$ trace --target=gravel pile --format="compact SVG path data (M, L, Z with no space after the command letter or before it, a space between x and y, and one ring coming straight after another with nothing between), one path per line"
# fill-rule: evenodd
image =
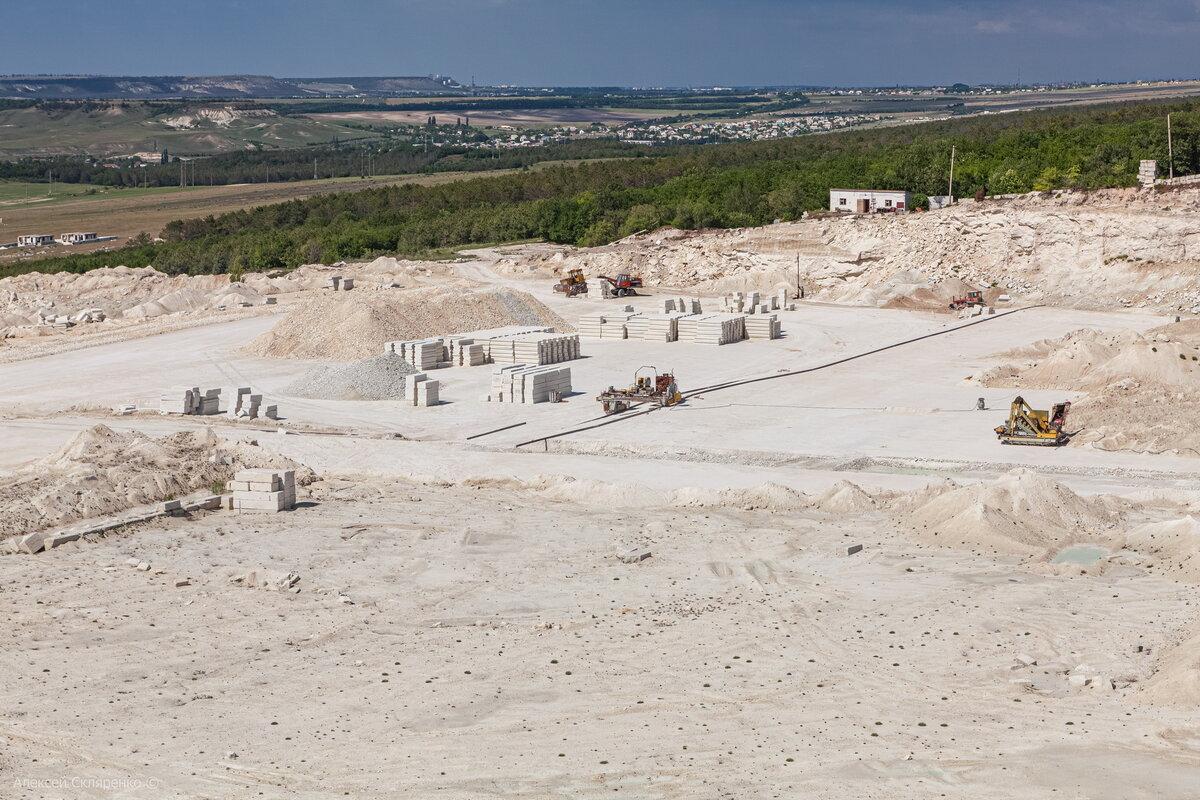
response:
M394 355L387 354L372 357L344 365L316 367L282 390L281 394L308 399L341 400L377 400L400 399L404 396L406 377L418 371L404 359Z

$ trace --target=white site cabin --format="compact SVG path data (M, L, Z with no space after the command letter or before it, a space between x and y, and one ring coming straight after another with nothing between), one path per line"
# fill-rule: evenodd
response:
M911 193L907 191L893 190L872 190L830 189L830 211L852 213L870 213L904 211L908 209L911 203Z

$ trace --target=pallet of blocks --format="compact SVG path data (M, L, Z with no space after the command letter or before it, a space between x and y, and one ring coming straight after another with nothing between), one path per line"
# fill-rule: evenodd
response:
M212 415L219 413L219 407L221 388L202 390L198 387L176 387L160 395L159 411L163 414Z
M681 318L678 322L680 340L703 344L723 345L743 340L746 336L746 317L739 314L702 314Z
M490 356L493 362L499 364L515 364L538 365L552 364L579 358L580 351L578 334L541 333L518 334L504 339L490 340Z
M394 353L419 370L432 369L448 361L442 338L428 338L419 340L389 342L385 344L385 352Z
M745 327L747 339L776 339L781 337L781 325L776 314L762 314L745 318Z
M440 381L430 380L425 373L419 372L406 376L405 381L405 400L415 406L422 407L438 405L440 401Z
M293 508L296 500L295 477L295 470L245 469L237 471L229 485L232 495L228 506L237 511L252 511L277 512Z
M552 392L560 396L571 392L571 372L569 367L546 366L533 366L520 364L495 368L492 378L491 388L486 400L490 402L531 403L549 402Z
M678 327L679 320L690 315L683 312L665 312L661 314L643 314L629 319L626 324L628 338L660 342L674 342L679 338Z
M621 311L589 315L580 318L576 326L580 336L591 338L608 339L628 339L627 328L627 323L632 319L639 316L636 312Z

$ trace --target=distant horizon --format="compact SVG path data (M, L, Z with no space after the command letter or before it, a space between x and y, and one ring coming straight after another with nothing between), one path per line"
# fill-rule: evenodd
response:
M1200 83L1200 77L1118 78L1099 78L1087 80L1050 80L1018 83L986 82L971 83L959 80L948 80L930 83L823 84L799 83L765 83L739 84L730 82L645 85L605 83L590 84L548 83L541 84L489 83L476 80L473 86L478 89L519 88L540 89L614 89L634 91L688 91L868 89L926 89L947 88L960 84L973 88L1025 88L1059 86L1083 86L1099 84L1128 85L1166 83ZM0 73L0 80L40 79L44 80L150 78L269 78L278 80L303 81L414 79L440 79L453 81L458 87L469 88L473 85L451 74L439 73L321 74L302 74L298 75L242 72L209 72L186 71L165 73L114 73L96 72L40 73L26 72Z
M1194 0L928 0L918 5L883 0L658 0L648 3L635 0L447 0L434 4L403 0L209 0L200 8L182 0L7 0L9 20L47 20L46 34L30 34L28 24L0 27L0 71L12 74L126 76L290 75L371 76L454 75L466 85L474 73L477 85L539 87L695 87L700 86L927 87L950 83L1009 86L1152 81L1167 75L1200 75L1200 4Z

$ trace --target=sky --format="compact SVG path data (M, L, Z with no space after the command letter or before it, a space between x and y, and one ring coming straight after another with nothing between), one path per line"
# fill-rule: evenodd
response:
M0 0L0 74L77 73L116 75L259 74L290 77L440 74L483 84L665 86L850 85L1046 82L1200 77L1200 0L632 0L107 0Z

